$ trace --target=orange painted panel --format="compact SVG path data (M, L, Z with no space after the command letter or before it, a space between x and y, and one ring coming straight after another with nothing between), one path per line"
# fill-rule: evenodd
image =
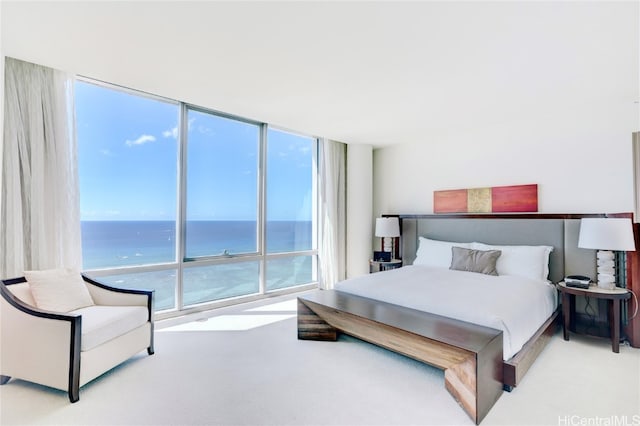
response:
M523 185L496 187L492 187L492 212L538 212L538 184L531 184L529 185Z
M460 213L467 212L467 189L461 189L459 190L452 190L434 191L434 213Z

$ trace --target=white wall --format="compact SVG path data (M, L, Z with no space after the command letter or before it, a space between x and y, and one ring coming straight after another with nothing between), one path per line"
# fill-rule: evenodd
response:
M537 183L539 192L539 212L551 213L630 212L634 210L632 153L632 133L640 128L638 106L630 98L629 102L602 100L602 104L577 106L572 110L555 110L553 105L528 121L464 130L464 120L461 116L460 128L419 143L394 146L374 151L374 216L381 214L433 213L433 190ZM637 100L638 92L636 82L633 95Z
M348 144L347 150L347 234L346 249L347 253L346 266L346 276L349 278L369 273L369 260L371 256L371 248L370 243L373 238L373 225L372 216L373 196L372 177L373 151L371 145L360 145Z
M634 213L635 217L634 218L636 223L640 223L640 131L634 133L633 138L633 147L634 189L635 208Z
M3 51L3 38L1 30L0 33L0 189L3 185L3 166L4 138L4 129L3 125L4 121L4 70L5 57ZM2 21L2 4L0 1L0 24ZM2 210L2 197L0 197L0 213Z

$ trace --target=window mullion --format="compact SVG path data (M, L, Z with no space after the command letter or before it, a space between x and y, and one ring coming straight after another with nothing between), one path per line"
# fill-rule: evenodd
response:
M187 147L188 121L187 117L188 111L186 104L180 102L179 137L178 143L179 147L178 182L178 195L177 230L176 247L178 266L176 285L176 309L180 311L184 308L183 287L183 275L186 246L185 238L186 232L186 211L187 189Z
M260 268L259 290L260 294L266 294L266 240L267 236L266 227L267 229L266 204L267 199L266 192L266 167L267 135L267 125L262 123L260 137L258 172L258 193L259 197L258 204L258 228L259 252L261 257Z

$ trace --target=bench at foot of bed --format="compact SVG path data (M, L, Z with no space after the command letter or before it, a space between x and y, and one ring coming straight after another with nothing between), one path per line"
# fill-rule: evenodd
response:
M298 298L298 338L302 340L324 340L335 341L341 332L402 354L444 370L446 388L458 402L476 424L480 423L503 392L503 352L502 331L407 308L333 290L319 290Z

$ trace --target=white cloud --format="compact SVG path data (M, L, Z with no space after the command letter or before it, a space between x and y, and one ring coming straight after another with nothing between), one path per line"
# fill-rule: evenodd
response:
M129 140L126 141L126 145L128 146L141 145L149 142L153 142L157 139L154 136L150 135L143 134L137 139L133 141Z
M290 144L289 146L289 150L292 151L296 151L300 153L304 154L308 153L311 149L311 147L307 144L303 144L299 143L301 144Z
M115 155L108 149L101 149L100 152L103 156L109 157L113 157Z
M173 128L166 130L162 132L163 137L167 138L171 137L175 139L177 139L179 135L179 130L178 126L173 127ZM191 129L191 127L196 118L190 118L188 121L188 129Z
M213 129L210 128L210 127L203 125L199 125L197 128L198 132L202 134L209 134L213 135L214 133Z
M163 131L163 133L162 133L165 138L171 137L175 139L177 139L178 135L178 130L177 126L171 129Z

